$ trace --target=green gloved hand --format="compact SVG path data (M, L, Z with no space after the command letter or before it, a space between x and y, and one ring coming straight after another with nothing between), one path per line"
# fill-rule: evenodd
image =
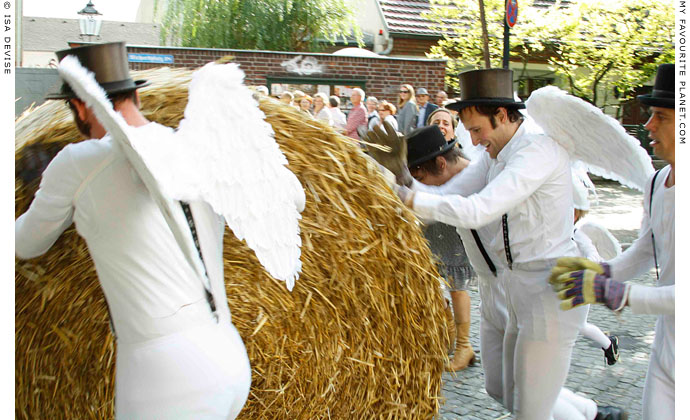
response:
M397 133L395 129L389 123L384 121L383 123L384 129L377 125L372 130L368 131L358 129L358 133L361 139L374 145L368 147L369 154L379 163L389 170L395 175L397 183L408 187L412 184L413 179L407 166L407 144L405 138Z
M609 264L605 263L597 263L586 258L574 257L562 257L557 260L557 264L551 271L551 275L548 281L553 285L557 278L561 275L572 271L585 270L592 270L599 274L605 275L611 277Z

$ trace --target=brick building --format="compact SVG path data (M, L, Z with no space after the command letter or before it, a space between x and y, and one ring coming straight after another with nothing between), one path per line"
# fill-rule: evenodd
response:
M299 89L309 94L320 92L340 96L344 109L348 109L347 100L351 89L358 87L364 89L367 95L397 103L399 89L401 84L408 83L416 87L424 87L431 91L442 89L444 85L445 71L445 60L437 59L385 57L372 54L361 56L315 53L303 53L222 49L208 49L173 47L134 46L128 45L127 48L130 59L130 69L140 70L164 66L176 67L197 68L209 62L223 58L238 63L246 75L246 85L265 85L273 95L279 95L282 91ZM77 46L78 42L70 45Z

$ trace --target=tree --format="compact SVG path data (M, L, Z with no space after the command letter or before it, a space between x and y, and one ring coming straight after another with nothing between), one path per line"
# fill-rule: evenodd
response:
M558 0L553 7L547 9L532 7L530 0L522 0L518 22L511 30L511 60L519 59L523 65L523 72L531 62L545 62L562 81L562 86L572 94L602 107L617 102L615 96L621 101L631 97L635 89L649 80L660 63L673 61L674 53L673 43L674 13L670 0L579 0L564 8ZM436 21L446 34L431 51L431 56L448 58L447 84L457 89L457 73L470 68L481 68L482 49L477 0L432 0L433 6L428 18ZM485 0L489 35L489 54L494 65L500 66L503 38L504 0ZM456 28L451 29L448 22Z
M285 51L317 51L323 49L324 42L334 43L338 38L354 35L358 43L362 41L361 31L355 22L353 12L345 0L168 0L162 24L161 35L162 41L188 47L250 49Z

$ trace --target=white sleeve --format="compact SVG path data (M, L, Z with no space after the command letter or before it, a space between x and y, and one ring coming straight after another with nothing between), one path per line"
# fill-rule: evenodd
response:
M484 188L479 193L473 194L466 198L459 195L446 195L442 196L421 192L415 194L413 208L420 218L435 220L458 227L472 229L480 228L498 219L504 214L524 201L544 183L553 172L559 159L555 153L550 153L548 148L543 147L537 142L533 141L528 145L518 151L510 158L503 170Z
M628 305L635 314L675 315L675 285L665 286L660 287L636 285L631 285L628 297Z
M634 278L648 271L654 264L654 260L653 247L651 235L651 224L649 218L649 197L651 185L651 178L646 187L643 202L643 209L644 211L641 226L638 237L631 246L618 256L608 262L611 268L611 278L617 281L626 281Z
M55 156L43 173L41 183L33 201L28 210L15 221L15 253L18 258L25 259L32 258L43 254L52 246L64 230L71 226L73 213L73 198L81 183L81 178L73 167L70 146L68 146Z

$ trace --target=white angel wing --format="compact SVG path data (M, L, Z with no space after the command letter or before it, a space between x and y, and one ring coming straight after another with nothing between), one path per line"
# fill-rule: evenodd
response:
M621 254L622 250L620 243L605 227L595 222L588 221L577 227L578 229L589 237L601 257L606 261L610 260Z
M249 247L254 250L260 262L274 278L285 280L290 291L301 270L300 251L301 241L298 222L305 203L304 190L295 175L287 167L288 162L275 141L273 131L249 89L243 84L244 74L236 64L221 64L209 63L195 73L189 87L189 99L184 118L172 140L138 142L134 145L158 180L165 193L173 198L183 200L202 200L209 203L216 212L224 216L228 225L239 240L245 239Z
M573 199L575 208L581 210L589 210L590 208L589 194L592 193L596 202L598 199L595 186L588 175L584 164L580 161L576 161L571 163L571 173L573 185Z
M567 150L572 160L580 160L587 166L587 170L593 174L617 181L626 186L643 191L645 183L654 171L649 155L640 145L638 140L626 133L618 121L603 113L600 109L553 86L548 86L534 91L526 102L527 110L529 114L545 132Z
M177 242L181 248L185 257L204 284L208 284L201 260L190 235L183 233L189 230L186 220L183 219L181 210L175 213L172 209L176 204L162 193L157 181L132 146L134 142L138 143L148 139L139 139L135 130L128 126L121 115L115 112L103 89L95 80L93 74L83 67L75 57L68 55L61 60L58 70L61 77L70 85L73 90L94 112L96 116L106 130L120 147L159 207Z

